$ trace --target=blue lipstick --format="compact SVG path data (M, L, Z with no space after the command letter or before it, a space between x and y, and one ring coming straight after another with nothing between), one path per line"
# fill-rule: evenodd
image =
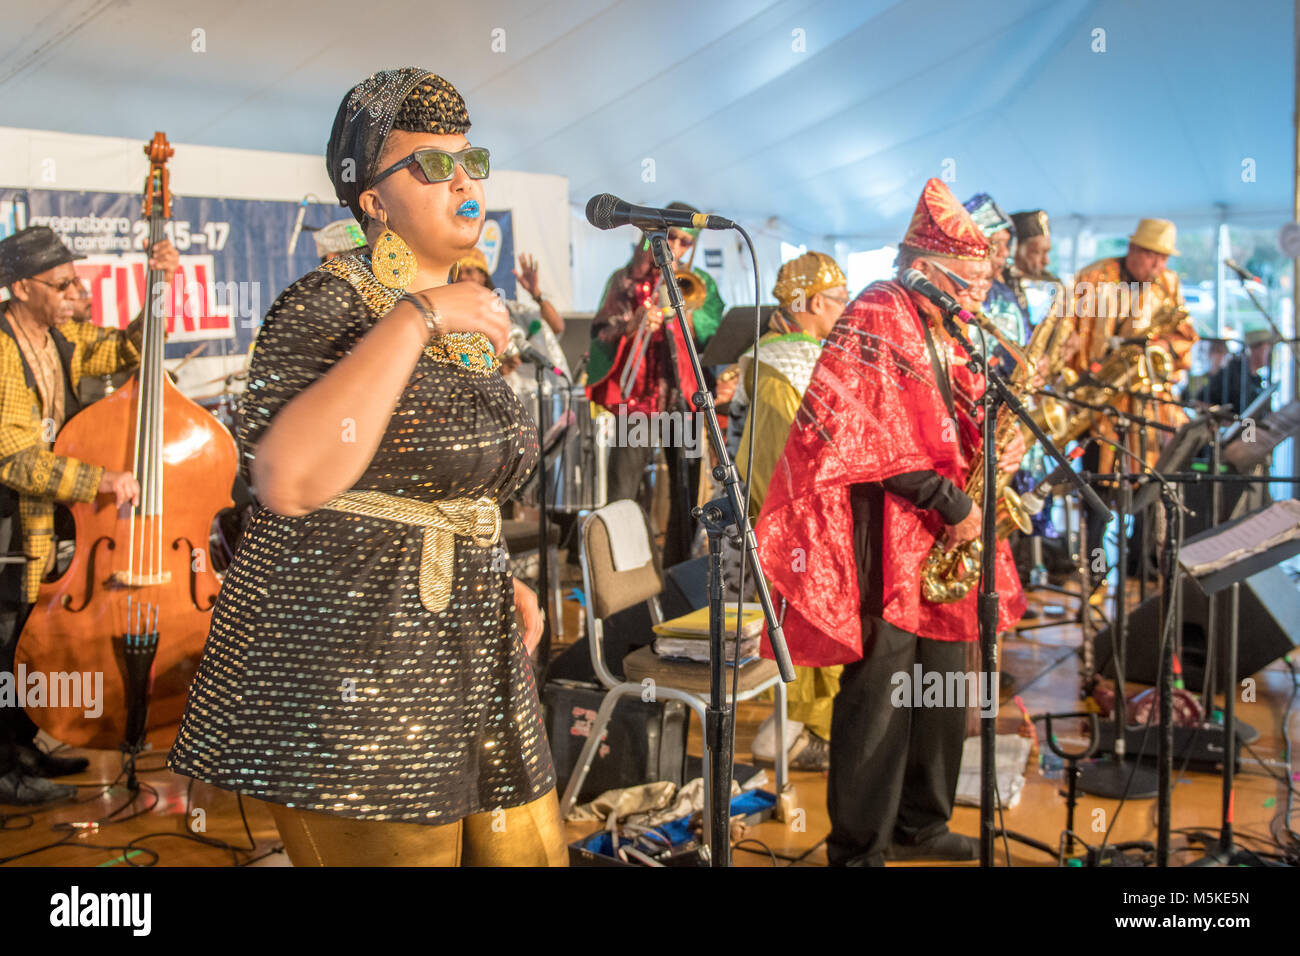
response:
M480 207L478 202L474 200L465 200L457 210L457 215L469 218L478 218L480 214Z

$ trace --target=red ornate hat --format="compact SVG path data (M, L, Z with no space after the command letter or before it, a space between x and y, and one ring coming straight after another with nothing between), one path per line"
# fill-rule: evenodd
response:
M953 258L977 260L987 258L989 244L969 213L943 182L936 178L930 178L926 183L902 243L912 249Z

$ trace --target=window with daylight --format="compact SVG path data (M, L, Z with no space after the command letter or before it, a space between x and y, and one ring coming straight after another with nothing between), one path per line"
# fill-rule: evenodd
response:
M876 249L852 253L847 256L845 266L849 293L855 296L870 283L884 279L892 278L895 272L894 263L898 253L898 247L893 244Z

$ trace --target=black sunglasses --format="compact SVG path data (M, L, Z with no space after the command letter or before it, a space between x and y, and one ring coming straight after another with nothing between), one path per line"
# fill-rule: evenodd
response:
M448 181L454 176L456 165L460 165L471 179L482 180L489 176L489 149L482 147L468 147L454 153L434 148L418 149L410 155L379 173L371 182L371 187L389 176L410 165L419 165L429 183Z
M59 283L55 283L32 276L30 279L54 289L61 294L65 292L70 288L79 283L79 277L68 278Z

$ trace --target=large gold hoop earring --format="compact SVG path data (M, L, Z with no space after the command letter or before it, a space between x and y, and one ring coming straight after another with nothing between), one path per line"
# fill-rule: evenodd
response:
M389 289L405 290L414 279L417 271L417 260L411 249L398 235L388 228L386 217L383 221L384 230L375 241L371 259L372 271L377 281Z

